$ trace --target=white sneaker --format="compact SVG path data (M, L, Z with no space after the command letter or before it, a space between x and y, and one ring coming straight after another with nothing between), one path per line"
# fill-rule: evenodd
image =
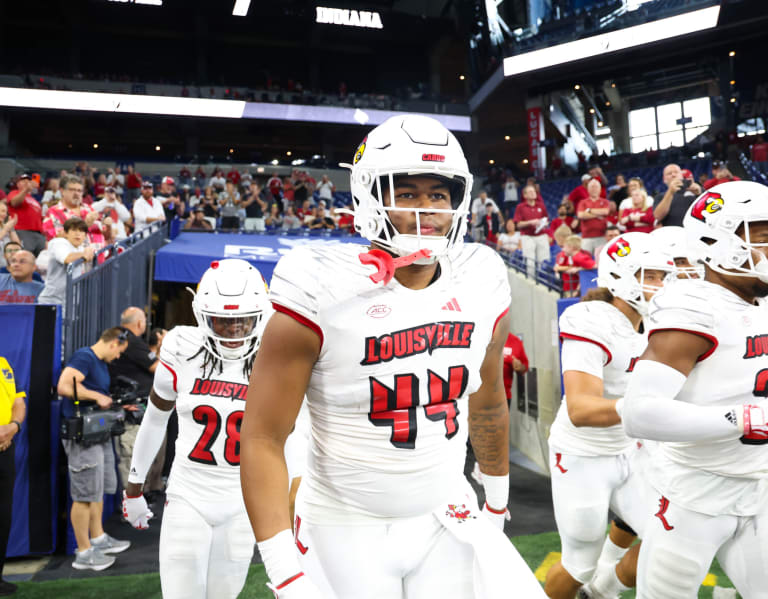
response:
M101 571L106 569L113 565L117 558L105 555L101 552L92 546L88 549L81 552L77 552L76 557L72 564L72 568L83 570L89 569L96 571Z
M105 533L104 537L100 542L93 539L90 540L93 547L104 554L114 554L122 552L129 548L131 544L131 541L118 540Z

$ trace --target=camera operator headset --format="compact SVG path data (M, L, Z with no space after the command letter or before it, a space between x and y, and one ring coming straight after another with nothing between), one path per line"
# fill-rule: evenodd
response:
M115 326L104 331L97 342L89 347L80 348L70 357L58 380L57 391L64 401L62 408L62 443L67 456L72 503L71 518L78 551L73 568L101 570L112 565L114 558L104 553L115 553L127 549L130 543L118 541L105 534L101 526L104 493L115 493L117 485L114 454L111 436L122 423L125 413L121 410L110 410L114 400L109 396L110 378L107 364L118 357L127 348L127 334Z

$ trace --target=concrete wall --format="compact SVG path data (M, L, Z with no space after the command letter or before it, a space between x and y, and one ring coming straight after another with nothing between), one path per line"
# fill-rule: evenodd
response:
M508 273L512 293L510 313L511 317L511 332L521 337L529 359L529 373L526 377L526 394L523 411L518 409L517 383L513 381L513 394L510 411L510 446L520 452L534 463L541 472L548 473L548 452L547 437L561 400L557 305L559 295L533 282L510 269ZM530 402L533 389L531 377L535 380L538 415L534 418L530 413L532 406Z

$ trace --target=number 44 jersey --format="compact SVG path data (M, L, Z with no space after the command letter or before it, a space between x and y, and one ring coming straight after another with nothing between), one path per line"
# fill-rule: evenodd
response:
M296 509L308 523L339 524L415 516L427 513L465 484L463 474L467 436L468 397L481 385L480 368L496 324L509 307L510 293L506 268L496 253L485 246L470 244L440 261L440 276L424 290L404 288L395 278L384 286L370 282L371 266L363 266L358 258L362 248L352 243L329 246L305 246L293 249L279 261L271 282L271 298L276 309L315 331L322 341L319 357L313 368L306 395L310 411L312 432L307 466Z
M203 367L207 351L200 351L204 342L204 333L197 327L177 326L166 334L161 347L155 385L158 390L158 377L165 379L170 375L173 392L169 392L170 385L163 383L161 398L176 401L179 431L175 446L175 455L166 493L182 496L193 502L214 503L233 497L242 502L239 473L240 459L240 432L248 386L248 380L244 371L244 361L222 362L222 370Z

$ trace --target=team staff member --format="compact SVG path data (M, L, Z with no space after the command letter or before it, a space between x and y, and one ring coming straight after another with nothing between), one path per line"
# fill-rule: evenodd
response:
M62 440L68 463L72 501L71 520L77 544L77 554L72 566L77 569L103 570L114 564L115 558L108 554L122 552L130 546L130 542L117 540L106 534L102 527L103 493L116 493L117 483L111 438L106 442L86 447L73 440ZM62 408L62 417L67 418L74 416L75 409L73 401L76 384L78 400L85 403L94 402L102 409L110 408L113 399L109 396L110 382L108 363L120 356L127 346L127 333L114 326L105 331L94 345L78 349L71 357L61 374L57 387L58 393L65 399Z
M13 439L20 431L26 414L25 392L16 389L13 370L5 358L0 356L0 596L12 595L16 590L16 585L1 579L4 564L12 517L12 501L15 475L14 450Z

